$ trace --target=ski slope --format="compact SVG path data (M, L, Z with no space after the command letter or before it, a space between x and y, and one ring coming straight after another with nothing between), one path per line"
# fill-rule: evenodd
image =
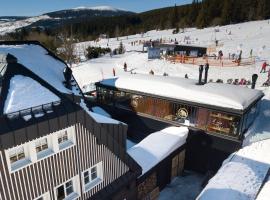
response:
M221 195L220 191L225 191L225 194L236 199L246 200L253 199L258 195L258 199L269 199L270 189L268 180L263 186L263 179L270 165L269 143L270 139L270 88L261 86L267 79L267 73L260 73L262 62L267 61L269 64L270 58L270 23L267 19L263 21L256 21L220 27L212 27L199 30L194 28L187 29L182 33L173 35L171 30L158 31L154 30L146 33L117 38L103 39L96 41L90 41L76 44L76 55L83 56L86 48L90 45L92 46L109 47L113 49L117 48L122 40L127 52L124 54L111 57L108 54L100 58L80 63L73 66L73 73L77 80L81 88L87 90L87 86L103 79L112 78L114 69L118 78L127 73L149 74L150 69L154 71L155 75L162 75L166 72L169 76L184 77L186 73L190 79L198 80L198 66L183 64L174 64L164 60L148 60L147 53L142 53L142 41L161 39L166 42L177 41L181 44L188 44L208 47L215 45L215 40L218 40L220 45L215 51L222 50L225 57L233 53L238 54L242 50L244 58L249 57L252 49L252 56L256 56L256 64L251 66L235 67L220 67L210 66L209 73L209 79L217 80L221 79L225 82L229 79L239 79L244 78L251 81L251 76L255 73L259 75L256 88L263 91L265 95L261 102L261 107L259 115L253 125L246 134L243 150L235 153L244 159L240 159L241 163L234 159L229 162L225 162L218 175L212 180L204 191L212 191L201 198L204 199L216 199ZM175 191L170 191L168 188L161 193L162 199L167 199L173 196L177 198L182 198L181 194L176 195ZM234 176L240 171L244 172L237 181L234 181ZM124 72L123 66L127 62L128 72ZM261 193L257 194L260 187L261 187ZM210 189L218 186L218 189ZM215 183L216 179L221 182ZM254 166L257 171L253 170ZM228 181L222 182L223 179ZM270 67L268 65L267 72ZM224 170L228 172L223 173Z

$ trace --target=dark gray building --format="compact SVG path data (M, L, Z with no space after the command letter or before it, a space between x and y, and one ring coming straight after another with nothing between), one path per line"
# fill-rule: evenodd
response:
M141 173L141 169L137 164L126 152L126 136L127 126L120 122L92 113L85 104L83 95L72 75L72 72L65 63L54 55L47 49L37 42L1 42L0 47L0 168L0 200L20 199L24 200L73 199L136 199L136 179Z

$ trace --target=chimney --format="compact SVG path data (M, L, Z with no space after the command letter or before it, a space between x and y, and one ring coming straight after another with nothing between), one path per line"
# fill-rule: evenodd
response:
M68 67L66 67L63 72L65 79L65 83L67 88L70 88L71 84L72 70Z
M202 79L203 69L204 71L203 65L200 65L199 68L199 80L198 85L202 85L203 83L202 84Z
M205 73L204 84L206 84L208 80L208 75L209 65L207 62L205 65Z
M255 89L257 78L258 80L258 75L257 74L253 74L252 77L252 84L251 88L254 89Z

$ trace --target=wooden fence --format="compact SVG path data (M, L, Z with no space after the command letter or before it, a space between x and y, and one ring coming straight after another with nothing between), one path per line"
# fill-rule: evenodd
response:
M246 58L242 58L240 62L236 60L234 60L227 58L218 59L217 57L191 57L179 55L175 55L177 56L167 56L166 59L167 60L173 63L179 63L197 65L203 65L207 63L211 66L226 67L249 66L255 64L255 57Z

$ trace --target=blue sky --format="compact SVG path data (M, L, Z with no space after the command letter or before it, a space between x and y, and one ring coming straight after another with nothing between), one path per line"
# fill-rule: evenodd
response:
M192 0L0 0L0 16L30 16L37 15L51 11L53 11L71 8L82 6L97 6L106 5L131 11L138 12L146 11L152 9L176 5L186 4L192 2Z

